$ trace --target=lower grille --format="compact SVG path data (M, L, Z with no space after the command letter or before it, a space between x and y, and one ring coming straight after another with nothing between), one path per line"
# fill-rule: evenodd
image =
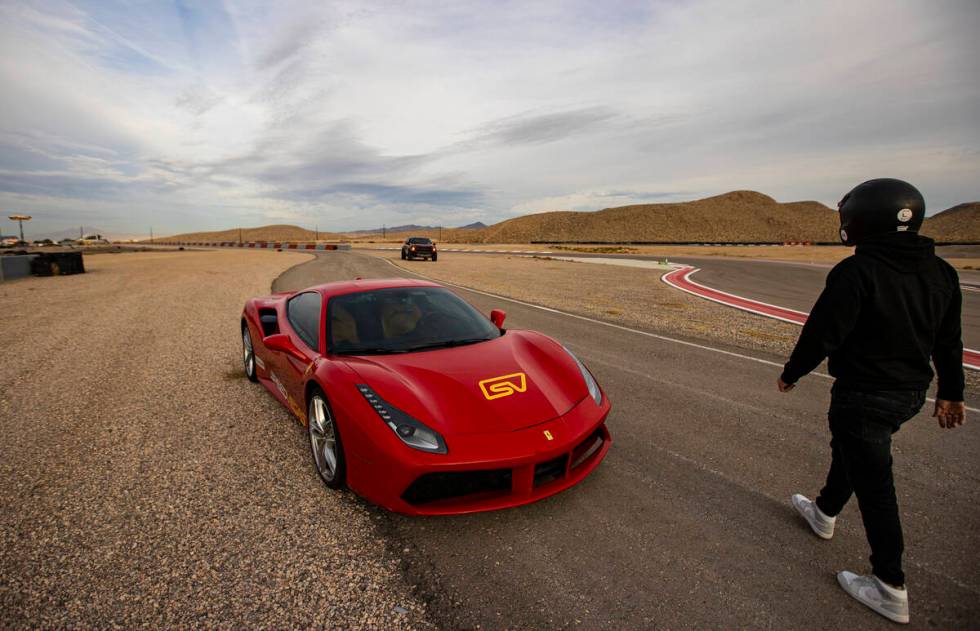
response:
M481 493L496 492L511 492L512 474L511 469L496 469L475 471L430 473L418 477L402 495L402 499L411 504L416 505Z
M519 497L523 496L540 495L534 490L546 485L570 479L593 463L604 447L607 434L603 425L601 425L571 450L544 462L520 464L514 468L426 473L417 478L402 494L401 499L410 505L422 506L442 501L461 500L465 502L480 502L513 494ZM438 512L439 506L431 509ZM546 489L539 493L547 493Z
M564 477L567 469L568 457L567 453L553 459L536 465L534 471L534 486L537 487L562 478Z

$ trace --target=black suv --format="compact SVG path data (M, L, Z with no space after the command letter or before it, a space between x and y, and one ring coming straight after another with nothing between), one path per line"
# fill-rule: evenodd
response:
M416 258L426 258L437 262L437 255L436 244L426 237L410 237L402 244L401 251L401 258L404 260Z

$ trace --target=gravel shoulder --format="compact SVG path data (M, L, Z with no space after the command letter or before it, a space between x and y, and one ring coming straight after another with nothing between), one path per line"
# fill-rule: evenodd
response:
M270 284L284 269L312 258L304 253L191 251L142 253L86 258L87 275L26 279L0 285L0 339L5 340L0 372L0 624L5 628L70 627L231 627L430 628L425 608L412 594L364 504L349 494L328 493L309 466L305 431L259 386L248 382L241 371L238 317L245 298L269 292Z

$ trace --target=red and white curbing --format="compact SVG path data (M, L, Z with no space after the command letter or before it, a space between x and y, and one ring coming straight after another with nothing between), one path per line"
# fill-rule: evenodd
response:
M661 277L662 281L678 290L721 304L743 310L752 313L802 326L806 321L808 313L765 303L708 287L691 280L691 276L701 270L690 266L684 266L666 273ZM980 371L980 352L970 349L963 349L963 361L964 367L974 370Z
M154 245L208 247L222 247L254 249L310 250L314 251L351 250L351 244L298 243L268 242L166 242L156 241Z

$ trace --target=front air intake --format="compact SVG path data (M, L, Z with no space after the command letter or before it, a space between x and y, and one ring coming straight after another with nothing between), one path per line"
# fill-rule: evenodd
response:
M428 473L417 478L402 495L402 499L411 505L416 505L480 494L510 493L512 483L512 473L510 469L496 469L472 471Z

